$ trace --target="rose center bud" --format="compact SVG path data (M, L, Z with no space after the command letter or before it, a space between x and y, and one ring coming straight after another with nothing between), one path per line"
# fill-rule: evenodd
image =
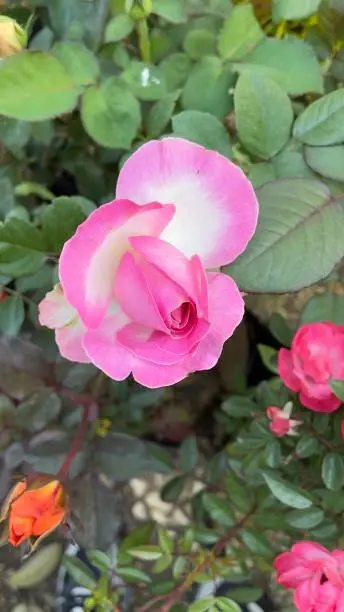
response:
M180 306L172 311L169 316L167 323L173 335L184 336L188 335L194 328L197 320L196 310L194 304L191 302L183 302Z

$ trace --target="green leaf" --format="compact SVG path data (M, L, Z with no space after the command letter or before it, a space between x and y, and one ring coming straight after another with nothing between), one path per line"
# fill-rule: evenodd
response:
M186 482L185 476L177 476L168 481L163 487L161 494L161 498L163 501L168 503L177 501L180 497L184 489Z
M184 440L180 447L179 452L179 466L182 471L186 472L192 470L196 465L198 461L198 455L197 440L195 436L190 436Z
M106 437L97 441L95 456L95 465L100 472L105 474L112 479L120 481L125 481L140 475L142 471L150 468L149 459L145 443L134 436L119 432L115 432L107 435Z
M149 561L153 561L159 559L163 554L161 550L158 546L150 545L144 545L128 550L128 554L135 558L142 560Z
M281 85L291 96L299 96L310 92L319 93L323 93L323 81L319 64L314 51L307 43L295 38L286 38L282 39L272 38L267 38L256 47L245 59L246 65L251 69L258 70ZM245 64L235 66L240 70L245 70Z
M241 60L264 39L265 36L256 18L252 4L246 4L234 7L233 11L224 24L219 36L218 45L219 53L222 58L228 60Z
M227 501L220 498L215 494L205 492L202 497L203 505L205 509L211 518L216 522L226 527L232 527L234 522L233 520L233 516Z
M344 136L344 88L332 92L324 96L306 108L306 109L295 121L293 133L294 137L306 144L323 146L328 145L332 145L343 142Z
M283 504L298 509L305 509L312 506L312 501L307 492L294 486L294 485L280 477L276 472L266 470L261 472L263 477L273 496Z
M289 140L293 118L293 112L290 100L284 90L272 80L261 74L247 72L240 76L234 94L236 126L239 138L248 152L261 158L268 159L278 153Z
M331 388L334 394L343 402L344 402L344 381L342 380L331 380L330 383Z
M0 225L0 273L9 275L16 278L17 277L34 274L38 269L42 267L46 259L44 251L46 247L41 233L31 224L21 219L13 218Z
M31 52L27 51L13 55L9 59L1 61L0 70L0 88L1 92L0 103L0 114L17 119L31 121L38 121L54 117L72 111L76 105L78 97L82 90L74 83L69 74L58 60L52 55L42 52Z
M226 597L218 597L216 598L215 599L215 605L212 609L211 607L211 612L215 612L219 610L223 612L241 612L241 609L233 600Z
M327 488L333 491L339 491L343 487L344 481L344 463L343 459L339 454L335 453L327 453L323 459L322 468L322 479L324 483Z
M55 35L57 34L60 39L69 40L84 40L86 45L93 49L97 49L101 44L109 10L109 0L97 0L97 2L81 0L73 0L73 3L68 0L45 0L39 4L45 4L49 13L50 23L53 24Z
M8 117L0 117L0 139L8 150L18 157L21 153L21 149L28 143L31 133L31 125L27 122L15 120Z
M257 348L264 365L270 371L275 374L279 373L278 369L277 362L278 351L275 349L266 345L258 344Z
M317 147L305 146L305 157L308 164L312 169L315 172L332 180L344 182L344 145L339 145L328 147L321 146Z
M179 23L184 23L187 19L187 14L185 10L184 6L182 2L176 2L176 0L152 0L152 12L160 17L165 19L170 22L178 24Z
M232 98L229 94L229 91L234 84L235 80L235 76L230 67L224 66L216 56L211 58L206 58L195 66L193 70L189 70L189 75L183 90L181 102L184 110L196 110L210 113L222 121L232 110L233 106Z
M338 325L344 325L344 296L335 294L327 291L325 294L313 296L307 303L301 314L301 323L325 322L330 321Z
M210 596L202 598L202 600L194 602L190 605L188 606L187 611L188 612L206 612L211 610L214 603L215 604L216 603L216 599L214 597Z
M190 58L184 53L173 53L161 62L160 67L162 70L165 77L167 87L169 91L174 91L184 85L192 68L192 63Z
M45 200L51 201L54 197L54 194L42 184L30 181L25 181L16 185L15 190L15 195L25 197L32 195L36 195Z
M184 44L184 49L191 59L198 60L205 56L215 54L216 41L214 33L210 31L203 29L194 29L189 31L185 39Z
M113 42L117 42L127 37L133 30L135 26L134 22L127 14L123 13L112 18L108 23L105 32L105 42L108 43Z
M73 197L60 197L55 199L52 203L44 208L41 219L43 232L50 250L55 253L59 254L64 244L75 232L80 223L84 221L86 217L78 201L75 201Z
M270 331L274 336L283 346L288 347L290 346L293 338L293 332L290 328L286 320L283 316L278 313L273 313L269 320L268 326Z
M273 162L260 162L251 165L249 172L248 177L251 182L256 189L260 187L269 182L273 181L277 179L276 172Z
M253 504L253 499L251 494L247 487L246 483L240 480L233 472L229 472L226 476L226 481L225 485L227 494L231 504L234 504L237 509L244 513L248 513Z
M8 576L8 583L12 589L29 589L35 587L45 580L56 570L59 565L61 560L62 546L61 542L53 542L45 546L40 547L38 551L27 560L16 570Z
M338 530L337 526L333 521L332 516L331 519L325 519L322 524L317 527L311 531L312 536L317 541L321 540L327 543L329 539L333 540L335 543L338 539Z
M165 553L171 554L173 551L174 546L174 542L172 537L170 533L165 529L159 526L158 529L158 537L159 545L162 551Z
M240 418L251 417L256 407L255 403L247 397L241 396L231 396L221 404L221 409L229 416L235 418Z
M273 468L278 468L281 462L281 458L282 454L280 442L276 439L272 439L274 440L269 441L265 448L264 454L266 463L268 467Z
M104 147L130 149L131 144L138 131L141 120L141 116L140 105L136 99L121 80L116 77L110 77L98 86L91 86L85 93L82 98L81 109L81 117L86 131L96 142Z
M259 533L255 531L246 529L242 532L241 537L244 542L249 549L252 553L257 554L264 557L270 557L275 555L275 550L271 546L269 542L266 537Z
M7 335L14 336L18 334L25 318L25 313L23 299L19 296L9 296L0 302L0 331Z
M284 20L302 20L316 13L320 4L321 0L273 0L273 21L278 23Z
M238 587L230 590L230 595L236 602L241 603L249 603L258 601L263 595L262 589L255 587Z
M15 199L14 188L11 180L8 176L4 175L5 176L0 176L0 189L1 195L0 206L1 216L4 216L12 210L15 204Z
M260 203L260 216L257 230L244 253L232 264L224 269L235 279L242 290L257 292L286 292L295 291L317 282L328 275L342 258L344 253L344 213L340 202L333 198L327 186L315 180L299 179L285 179L266 184L256 192ZM319 249L319 243L324 247Z
M180 92L178 91L167 94L167 96L156 102L149 111L147 118L147 134L149 138L156 138L161 134L168 124L173 114L177 100L179 96Z
M272 180L283 178L318 178L307 164L301 150L288 150L284 149L273 159L273 163L275 175Z
M305 510L296 510L291 512L285 516L285 520L290 526L294 528L303 530L312 528L316 526L322 522L324 518L324 510L317 508L313 508Z
M136 97L144 101L153 101L163 98L167 93L167 86L163 70L159 67L146 63L136 61L132 61L122 74L121 76L130 87Z
M92 564L96 567L102 572L110 572L113 568L113 563L108 555L104 551L93 549L95 550L87 550L87 557ZM116 568L116 572L117 570L119 568Z
M57 394L48 389L43 389L34 393L17 407L15 422L17 426L24 430L35 432L40 431L57 418L61 410L61 401Z
M160 574L164 572L172 565L173 561L172 557L168 552L167 554L163 554L163 556L159 559L156 562L152 568L152 572L155 574Z
M65 555L63 559L62 564L73 579L75 583L84 587L92 591L96 588L96 580L94 575L91 569L77 557L71 557Z
M138 526L131 531L124 539L121 543L119 553L119 563L127 563L131 562L131 557L128 553L128 550L135 548L139 546L147 544L150 540L152 532L153 532L154 524L155 523L149 522Z
M56 43L52 49L53 55L57 58L71 78L74 84L80 86L89 85L95 83L100 71L98 62L94 54L81 43L75 42L63 42L61 41Z
M182 556L175 559L173 567L173 575L174 579L178 580L184 573L186 569L188 564L187 559L183 556Z
M116 573L123 581L131 583L131 582L138 583L144 583L148 584L152 582L151 577L146 573L136 568L132 567L116 567Z
M183 111L172 118L173 131L177 135L197 143L209 149L215 150L227 157L231 157L231 145L229 135L225 128L216 117L208 113L189 110L191 111Z

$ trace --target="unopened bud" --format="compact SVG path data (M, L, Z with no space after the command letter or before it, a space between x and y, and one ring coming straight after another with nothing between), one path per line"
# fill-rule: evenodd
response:
M152 0L125 0L125 9L130 18L136 21L140 21L147 18L152 12Z
M27 45L27 35L25 31L16 21L9 17L5 16L0 16L0 59L10 56L22 50Z

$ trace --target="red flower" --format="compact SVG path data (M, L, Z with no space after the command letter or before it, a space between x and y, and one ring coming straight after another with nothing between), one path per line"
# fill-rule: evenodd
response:
M343 612L344 608L344 552L339 550L329 551L324 547L316 543L306 541L295 544L290 551L281 554L275 559L274 564L277 574L277 582L288 589L294 589L294 604L299 612Z
M300 402L306 407L317 412L332 412L338 409L341 402L333 393L329 383L333 379L344 380L344 326L327 323L320 323L306 324L300 327L293 339L291 350L280 349L278 357L278 367L279 373L285 385L291 390L299 393Z

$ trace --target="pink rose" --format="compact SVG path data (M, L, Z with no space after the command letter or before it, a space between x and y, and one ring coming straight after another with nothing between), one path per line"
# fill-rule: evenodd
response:
M305 324L300 327L293 339L291 350L280 349L278 357L278 367L279 373L285 385L292 391L299 392L300 402L306 407L317 412L332 412L338 409L341 402L333 393L329 383L331 379L337 379L344 380L344 326L336 325L329 322Z
M291 551L283 553L276 558L274 564L277 574L277 583L288 589L295 589L294 602L298 612L344 612L344 552L339 550L329 551L324 547L316 543L304 541L292 546Z
M271 420L270 427L271 432L277 437L282 437L286 435L298 435L294 428L302 424L302 421L295 420L290 418L292 411L292 402L287 402L283 409L276 407L268 407L266 412L269 419Z
M243 251L254 232L257 223L258 205L251 185L239 168L217 153L178 137L145 143L125 164L119 176L115 200L98 208L78 228L74 236L65 243L60 259L59 274L62 289L49 293L40 305L40 323L56 330L56 339L62 355L74 361L90 361L115 380L123 380L131 373L138 382L151 388L174 384L187 376L190 372L212 368L217 363L225 340L231 336L243 317L244 305L242 297L234 281L226 275L213 270L232 261Z

